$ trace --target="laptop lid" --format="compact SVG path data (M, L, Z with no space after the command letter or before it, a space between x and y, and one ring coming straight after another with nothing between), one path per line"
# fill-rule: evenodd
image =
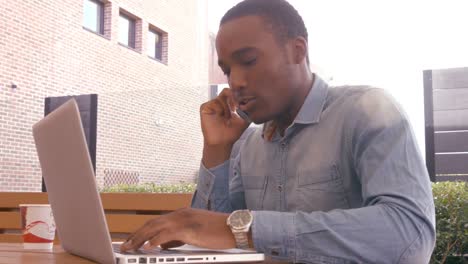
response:
M45 183L47 187L49 202L53 211L59 238L63 247L67 252L87 258L100 263L114 263L114 257L111 245L111 240L103 210L100 196L97 190L91 161L87 147L77 104L72 98L33 126L33 134L40 163Z

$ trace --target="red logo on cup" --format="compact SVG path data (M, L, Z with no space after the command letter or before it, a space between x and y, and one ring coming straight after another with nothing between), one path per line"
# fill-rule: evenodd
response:
M55 234L55 224L50 206L46 205L21 205L20 207L23 238L23 243L49 243L53 242Z

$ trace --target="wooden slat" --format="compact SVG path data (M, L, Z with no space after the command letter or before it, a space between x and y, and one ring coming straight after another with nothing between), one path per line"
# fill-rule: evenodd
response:
M452 110L438 111L434 111L434 127L436 131L468 130L468 109L466 110Z
M167 194L145 193L102 193L101 197L103 205L106 210L132 210L143 211L147 210L152 211L171 211L190 206L192 194Z
M432 70L433 89L447 89L460 88L464 88L468 87L468 68L454 68L450 69Z
M468 174L459 176L447 175L437 175L436 177L436 181L468 181Z
M435 154L435 164L436 174L468 174L468 153L461 154Z
M47 204L48 202L47 194L38 192L39 193L23 192L0 192L0 209L3 208L18 208L19 203L20 204Z
M435 173L434 150L434 122L433 103L432 70L424 70L423 73L424 99L424 115L425 137L425 155L426 165L431 181L435 181Z
M192 195L193 194L168 194L146 193L101 193L101 197L104 209L109 210L132 210L143 211L147 210L152 211L172 211L180 208L189 207ZM43 193L8 192L0 192L0 208L17 208L20 203L48 203L47 194Z
M435 153L446 152L468 152L468 131L454 131L452 132L435 132L434 137Z
M0 229L15 229L19 230L21 228L20 223L21 220L19 212L0 212L0 220L1 224L0 225Z
M433 91L433 107L435 111L440 110L455 110L468 109L468 87L463 89L438 89Z
M144 224L148 220L155 218L158 215L147 215L125 214L106 214L106 217L109 229L110 232L127 233L133 232L137 228ZM16 230L20 230L20 216L19 212L0 212L1 225L0 227L1 229Z

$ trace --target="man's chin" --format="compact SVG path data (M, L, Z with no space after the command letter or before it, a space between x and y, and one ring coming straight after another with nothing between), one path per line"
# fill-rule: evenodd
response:
M255 115L249 115L250 120L254 123L254 124L259 125L263 124L271 120L271 119L268 118Z

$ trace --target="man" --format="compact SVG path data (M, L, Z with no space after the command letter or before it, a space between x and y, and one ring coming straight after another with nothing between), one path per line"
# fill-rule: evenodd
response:
M295 262L320 263L428 263L435 242L434 211L430 182L409 124L401 109L382 90L364 86L331 88L309 69L307 32L302 19L294 8L283 0L245 0L227 12L221 21L216 43L220 66L228 77L230 89L225 89L217 98L202 105L200 109L204 146L198 186L192 204L193 209L184 209L150 221L129 238L121 248L125 250L138 248L148 241L145 247L170 247L184 243L211 248L252 247L277 259ZM230 159L233 146L250 124L237 114L238 109L248 115L248 119L264 127L247 135L237 155Z

